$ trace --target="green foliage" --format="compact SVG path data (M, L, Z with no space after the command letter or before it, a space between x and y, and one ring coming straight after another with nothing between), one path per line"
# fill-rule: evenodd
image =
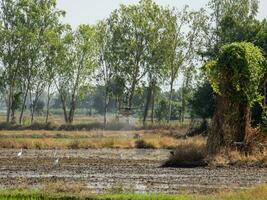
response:
M102 21L95 26L87 25L80 25L76 30L72 30L70 25L61 23L60 17L64 16L65 12L57 9L57 0L25 0L21 1L13 0L2 0L0 16L0 58L2 64L0 70L0 85L1 99L6 101L9 116L12 110L20 108L22 120L24 108L34 108L30 111L34 114L38 108L39 99L43 97L47 88L47 99L53 101L52 95L58 90L60 103L56 102L58 107L62 106L65 119L71 121L79 102L83 103L84 107L97 106L96 110L100 113L125 107L137 107L139 113L143 112L144 106L147 112L153 103L157 107L156 114L160 120L183 118L188 108L188 103L192 96L193 75L196 68L194 64L198 58L198 52L204 56L203 51L208 50L212 58L221 57L205 65L212 85L216 92L223 94L222 88L219 80L223 79L222 70L213 66L231 64L233 77L232 86L227 93L235 93L235 98L245 99L251 103L260 99L256 91L257 76L263 71L255 66L256 60L260 58L259 52L249 48L245 49L248 64L240 58L243 50L232 49L222 50L227 58L227 52L232 55L227 64L223 55L218 56L218 49L225 44L237 41L251 41L267 52L267 25L266 20L261 22L256 19L259 4L257 0L238 0L234 1L222 0L210 0L209 5L212 14L207 16L204 8L197 12L191 11L187 5L181 10L161 6L153 0L142 0L135 4L127 5L121 5L119 9L113 11L107 19ZM166 80L170 82L171 90L168 103L162 101L157 105L161 97L158 96L155 88L159 88ZM184 74L184 79L179 100L174 98L174 84L180 72ZM96 83L104 91L93 93L92 84ZM95 96L95 106L92 102L93 97L88 100L89 95ZM203 46L204 41L208 41L207 47ZM20 93L19 102L15 96ZM207 23L210 16L211 24ZM108 110L108 105L114 108ZM245 67L252 64L252 68ZM239 68L236 62L241 63ZM237 55L230 53L234 51ZM26 104L35 105L31 107Z
M167 119L168 115L168 106L169 106L167 101L163 99L163 100L160 101L155 111L155 115L156 117L159 121Z
M235 101L247 103L251 106L256 102L258 102L261 100L261 96L259 94L259 87L262 80L267 70L264 67L264 58L260 49L256 47L251 43L242 42L240 43L235 43L223 46L221 49L217 60L209 62L205 67L205 70L208 76L210 82L215 92L221 95L229 97Z
M155 117L160 121L164 120L168 120L169 116L169 102L167 100L163 99L161 100L160 100L156 108L155 113ZM181 106L177 103L172 101L172 107L171 120L176 120L180 118L180 116Z
M11 110L15 111L20 108L22 100L21 97L22 93L21 92L17 92L19 93L14 94L13 101L12 105Z
M235 42L241 42L246 41L254 43L256 36L261 29L260 22L256 18L258 12L259 6L259 0L237 0L233 1L223 0L210 0L208 5L211 10L210 18L211 22L207 28L210 32L210 37L207 37L207 41L208 55L213 58L217 56L221 47L226 44L229 44Z
M189 104L191 105L191 112L195 115L200 117L204 119L211 118L213 115L215 107L215 99L212 87L211 86L208 82L205 82L205 83L199 86L194 93L192 99L191 99Z
M265 19L264 19L261 24L260 30L259 31L256 36L256 40L255 44L263 49L265 53L265 56L267 56L267 20Z
M34 105L35 106L35 110L37 115L42 115L44 111L45 103L44 101L40 100L39 99L36 103L35 100L31 106L31 109Z

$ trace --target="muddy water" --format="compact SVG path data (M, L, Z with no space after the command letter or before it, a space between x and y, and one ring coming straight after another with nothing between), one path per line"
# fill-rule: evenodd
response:
M39 187L45 182L54 181L59 181L70 182L71 184L82 183L92 192L101 193L117 189L122 189L128 192L151 193L180 193L186 191L192 193L209 193L224 189L232 189L251 186L261 183L267 183L267 168L261 168L254 169L250 168L190 168L161 168L162 163L169 157L169 150L134 150L100 149L98 150L66 150L56 151L30 150L23 151L22 157L18 159L17 155L20 150L0 150L0 188L11 188L18 187L23 182L32 188ZM59 165L54 166L54 161L59 157Z

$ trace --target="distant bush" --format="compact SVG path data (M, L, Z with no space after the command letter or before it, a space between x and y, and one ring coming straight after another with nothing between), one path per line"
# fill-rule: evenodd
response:
M23 126L9 123L3 122L5 123L0 123L0 130L23 130Z
M30 125L25 127L25 129L34 130L56 130L58 127L54 124L50 123L52 122L44 123L38 123L36 122Z
M181 126L179 123L169 123L165 122L159 123L154 124L150 123L144 127L138 124L132 125L127 123L111 122L106 125L106 126L101 122L80 123L74 124L62 124L60 125L52 123L51 122L47 123L36 122L32 124L28 123L25 123L25 125L21 125L8 123L0 123L0 130L50 130L71 131L87 131L99 129L102 130L109 130L114 131L123 130L127 131L128 130L144 130L142 129L149 130L166 130L170 131L174 130L178 131L182 129L184 133L187 128L189 127L185 124Z
M61 125L58 129L60 130L71 131L88 130L99 129L104 129L104 125L102 123L94 122L96 123L80 124L65 124Z

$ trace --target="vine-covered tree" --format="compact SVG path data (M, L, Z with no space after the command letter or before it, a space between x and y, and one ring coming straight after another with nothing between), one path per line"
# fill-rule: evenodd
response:
M250 43L242 42L240 43L235 43L223 46L220 50L217 60L210 61L205 67L209 80L214 90L217 94L216 101L216 107L214 117L213 116L212 128L209 135L207 147L210 153L217 153L221 147L226 147L231 148L235 142L245 142L250 129L250 109L254 103L260 100L259 89L260 83L266 72L264 65L264 58L260 49Z

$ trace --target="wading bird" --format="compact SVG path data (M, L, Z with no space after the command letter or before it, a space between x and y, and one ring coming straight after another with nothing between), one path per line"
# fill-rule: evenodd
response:
M20 158L22 155L22 151L23 153L22 147L21 150L18 154L17 156Z
M57 158L54 162L54 166L55 166L59 165L59 158Z

